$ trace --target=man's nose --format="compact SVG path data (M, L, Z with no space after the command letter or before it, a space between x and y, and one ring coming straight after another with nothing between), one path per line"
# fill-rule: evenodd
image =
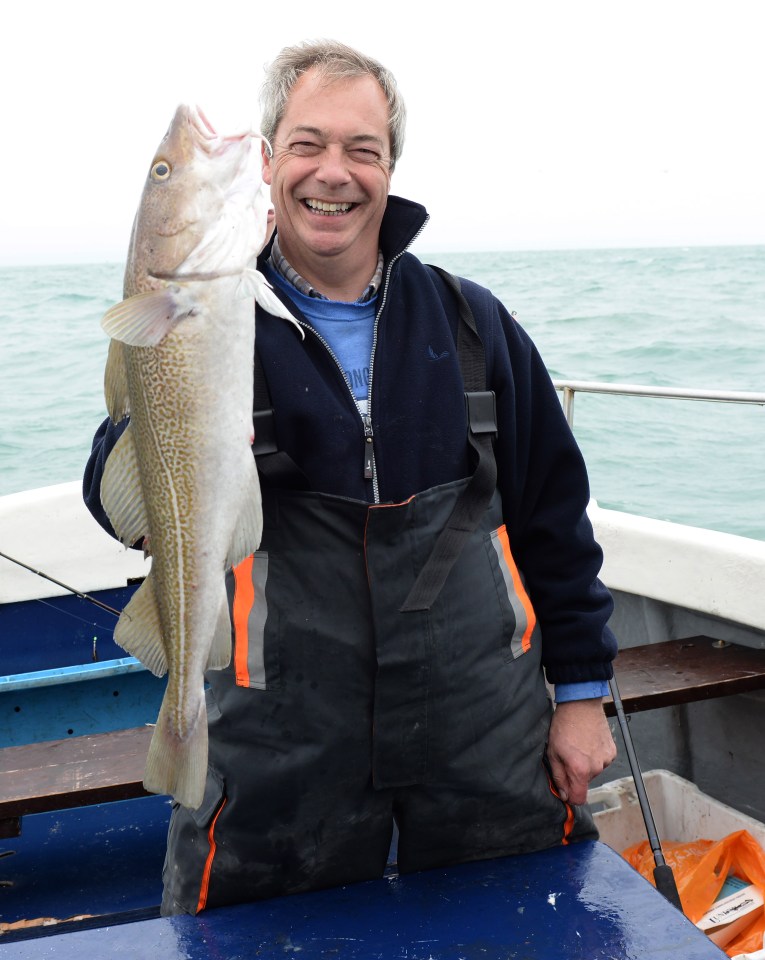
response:
M332 186L338 186L351 180L348 158L345 151L340 145L330 144L322 151L317 172L317 179Z

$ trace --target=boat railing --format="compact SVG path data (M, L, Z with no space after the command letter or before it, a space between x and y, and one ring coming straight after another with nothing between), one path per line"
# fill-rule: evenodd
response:
M754 392L723 390L704 390L685 388L653 386L622 383L554 379L553 382L557 390L563 394L563 409L569 425L573 428L575 395L579 393L604 394L653 398L664 398L727 403L734 403L765 406L765 392Z

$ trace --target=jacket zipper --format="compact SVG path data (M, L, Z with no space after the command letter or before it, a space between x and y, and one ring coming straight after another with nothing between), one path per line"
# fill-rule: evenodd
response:
M376 468L374 446L374 434L371 415L374 361L378 339L378 324L387 299L388 287L394 265L421 234L428 222L430 216L426 217L418 231L398 254L393 257L388 266L382 290L382 298L374 322L367 401L367 414L362 414L349 379L328 342L310 324L298 319L299 324L314 335L323 345L337 366L348 389L351 399L361 418L364 438L363 479L372 481L373 500L375 504L380 503L379 486Z
M392 258L388 266L382 290L381 302L375 317L371 355L367 400L367 416L363 417L365 445L364 472L365 479L371 479L373 486L373 500L376 504L380 502L379 487L375 461L374 442L374 437L371 414L372 410L372 395L374 376L374 363L378 339L378 324L387 300L388 289L393 267L420 235L429 221L429 214L425 219L416 233L401 251Z

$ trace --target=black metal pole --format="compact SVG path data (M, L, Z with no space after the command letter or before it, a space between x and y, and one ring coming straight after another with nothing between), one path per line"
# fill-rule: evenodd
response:
M664 857L644 782L620 696L615 675L609 682L610 689L623 739L639 802L655 864L654 879L657 890L663 894L665 898L682 912L682 907L673 872Z

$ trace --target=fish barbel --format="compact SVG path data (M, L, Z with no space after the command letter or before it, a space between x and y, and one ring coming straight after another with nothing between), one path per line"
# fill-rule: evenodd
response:
M199 110L181 105L152 161L132 230L124 284L124 300L107 311L101 324L111 338L105 374L106 407L115 424L129 414L130 422L107 459L101 487L102 504L120 540L129 545L148 541L152 557L151 572L123 611L115 631L115 641L157 675L169 677L147 759L144 784L149 791L171 795L180 803L194 809L202 803L207 771L207 723L204 696L204 670L225 668L231 656L231 630L224 571L258 549L262 530L261 494L251 446L255 325L253 296L273 313L293 319L256 268L256 259L268 238L269 198L261 178L259 134L219 137Z

